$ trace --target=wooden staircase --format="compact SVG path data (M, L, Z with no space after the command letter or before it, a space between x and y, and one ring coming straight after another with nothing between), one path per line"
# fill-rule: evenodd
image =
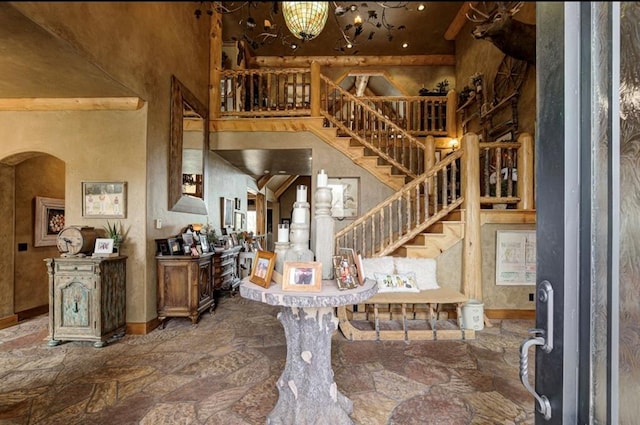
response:
M421 233L392 253L393 256L397 256L413 258L435 258L453 246L464 238L464 210L458 209L451 212L448 216L428 227L426 231Z
M402 188L406 183L406 176L397 173L395 168L383 159L352 138L347 136L337 136L332 140L327 142L334 147L350 158L353 162L377 177L380 181L396 191Z

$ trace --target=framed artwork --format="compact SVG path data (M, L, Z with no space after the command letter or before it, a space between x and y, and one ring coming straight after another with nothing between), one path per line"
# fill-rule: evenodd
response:
M156 239L155 242L156 242L157 252L156 250L157 255L162 256L171 255L168 242L167 239Z
M206 234L200 234L200 243L203 254L209 252L209 245L208 240Z
M167 241L169 248L170 255L182 255L183 253L183 249L179 238L168 238Z
M113 253L113 248L114 240L110 238L97 238L95 241L94 254L109 254Z
M82 182L82 216L89 218L126 218L127 196L127 186L126 182Z
M35 197L34 247L47 246L55 246L58 233L65 227L65 210L64 199L41 197Z
M236 211L234 214L234 230L239 231L245 228L245 214L242 212Z
M283 267L282 284L282 291L293 291L318 292L322 290L322 263L318 262L285 262Z
M359 216L359 178L328 178L328 185L332 192L332 197L331 216L338 219L351 218L355 218Z
M508 231L497 231L496 250L496 285L536 285L536 230L510 230Z
M257 251L253 262L253 266L249 280L254 283L265 288L269 288L275 264L276 255L274 252L264 251Z
M223 228L230 227L234 227L234 207L235 202L232 198L227 198L221 197L221 220Z

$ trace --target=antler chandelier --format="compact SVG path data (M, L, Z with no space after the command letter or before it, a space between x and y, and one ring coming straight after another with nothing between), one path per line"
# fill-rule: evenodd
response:
M304 41L308 41L316 37L322 32L327 20L329 7L328 2L304 2L286 1L282 3L282 11L285 22L288 28L294 36Z

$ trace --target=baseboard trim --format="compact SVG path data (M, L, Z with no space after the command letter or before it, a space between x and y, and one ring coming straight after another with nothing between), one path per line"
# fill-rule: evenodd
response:
M160 326L161 322L157 317L145 323L126 323L126 334L131 335L145 335L149 333L159 326Z
M17 313L18 317L18 321L22 321L38 316L49 313L49 304L40 306L22 311Z
M17 314L13 314L13 315L0 318L0 329L3 329L8 328L14 326L18 324L18 316Z
M522 320L535 320L535 310L506 309L485 309L484 314L490 319L499 319Z

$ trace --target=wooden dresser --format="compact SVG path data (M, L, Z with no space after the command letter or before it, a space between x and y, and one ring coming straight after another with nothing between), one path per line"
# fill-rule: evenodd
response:
M158 319L165 325L165 319L172 317L189 317L193 324L197 323L201 314L206 310L212 311L214 307L212 272L212 265L213 253L205 253L198 257L184 256L180 255L174 256L156 256L157 270L157 299Z
M45 258L49 279L49 346L56 346L64 340L93 341L95 347L103 347L112 336L120 337L124 335L126 324L126 256L107 258L75 257Z
M220 251L214 253L213 265L214 275L214 289L219 290L231 290L235 289L239 286L241 279L239 271L239 255L242 248L239 246Z

